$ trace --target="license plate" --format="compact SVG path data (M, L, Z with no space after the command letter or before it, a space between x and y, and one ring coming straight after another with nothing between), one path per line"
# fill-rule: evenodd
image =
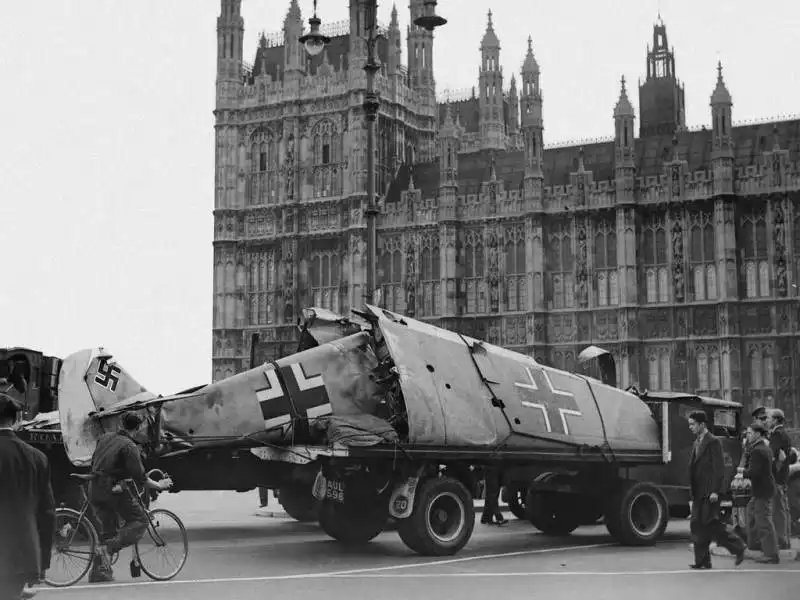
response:
M329 478L326 482L325 494L325 498L335 501L339 503L344 503L344 487L343 482L336 480L331 480Z

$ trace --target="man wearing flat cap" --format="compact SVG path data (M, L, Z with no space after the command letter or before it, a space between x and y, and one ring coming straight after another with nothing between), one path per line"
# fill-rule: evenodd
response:
M748 506L748 518L753 526L751 530L759 541L763 556L756 559L757 562L776 564L780 562L776 533L772 518L772 500L775 493L775 483L772 462L772 453L767 438L768 428L762 421L758 420L752 423L748 429L748 439L750 446L748 464L744 471L743 476L752 482L752 497ZM755 544L748 540L748 546L752 548Z
M51 487L48 461L44 454L21 440L15 435L12 429L21 406L10 395L0 392L0 537L0 598L14 600L33 595L29 590L25 590L26 584L39 581L50 565L51 548L55 516L55 504Z
M95 560L89 576L90 582L104 582L114 580L109 560L110 556L137 542L147 530L147 518L133 491L123 480L130 479L141 487L160 490L168 489L173 483L168 478L157 482L147 476L143 462L141 452L134 439L144 421L143 417L133 412L121 414L121 427L118 431L107 433L100 437L93 454L91 471L94 476L89 488L90 501L101 524L101 537L105 549ZM125 525L119 529L118 524L120 517Z

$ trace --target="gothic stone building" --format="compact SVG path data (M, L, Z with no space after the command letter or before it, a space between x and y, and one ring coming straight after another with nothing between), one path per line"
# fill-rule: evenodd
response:
M383 306L531 355L543 363L577 371L576 354L590 343L606 347L617 357L619 386L693 391L750 403L764 401L783 408L795 424L800 421L795 389L800 371L800 120L733 126L732 100L719 67L710 102L711 125L693 131L685 126L684 92L662 22L655 26L644 79L639 86L639 131L624 81L613 114L613 137L579 146L545 147L540 74L530 40L518 84L513 75L506 91L500 60L500 44L490 17L481 47L478 91L459 101L437 103L432 58L433 34L412 25L407 32L407 67L400 62L402 40L395 10L377 51L383 66L375 81L382 99L376 139L377 188L382 196L378 222L378 275ZM304 28L297 0L291 0L281 35L261 37L252 66L243 60L241 0L223 0L218 27L214 265L213 378L217 380L249 367L250 334L259 332L258 362L293 352L301 308L316 305L344 313L363 304L366 262L364 93L366 49L359 28L363 21L354 2L348 23L327 28L333 40L321 55L309 59L298 40ZM422 0L410 0L411 19L421 10Z

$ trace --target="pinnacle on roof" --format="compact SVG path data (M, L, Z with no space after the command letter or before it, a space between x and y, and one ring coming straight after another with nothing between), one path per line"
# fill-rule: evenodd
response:
M447 102L446 106L445 117L443 124L440 130L440 136L445 137L451 137L457 135L457 128L452 116L451 103Z
M289 21L302 21L302 16L300 8L297 0L291 0L289 10L288 9L286 20Z
M532 44L532 38L533 37L529 36L528 41L528 48L525 60L522 67L522 73L539 73L539 67L537 62L534 56Z
M481 44L481 49L488 48L499 48L500 45L499 40L493 28L492 15L491 8L488 12L488 21L486 31Z
M629 116L635 116L634 110L627 94L624 74L621 78L621 90L619 99L615 107L614 112L614 117Z
M722 67L720 60L717 67L718 73L716 87L711 97L711 105L720 104L732 105L732 101L731 96L725 85L722 74Z

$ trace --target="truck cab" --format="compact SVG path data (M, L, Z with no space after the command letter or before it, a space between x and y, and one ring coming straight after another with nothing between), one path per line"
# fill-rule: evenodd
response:
M41 352L25 348L13 347L15 348L0 348L0 380L5 380L3 391L17 400L23 408L18 418L22 421L30 421L42 413L49 413L57 410L58 377L62 360L55 357L46 356Z

